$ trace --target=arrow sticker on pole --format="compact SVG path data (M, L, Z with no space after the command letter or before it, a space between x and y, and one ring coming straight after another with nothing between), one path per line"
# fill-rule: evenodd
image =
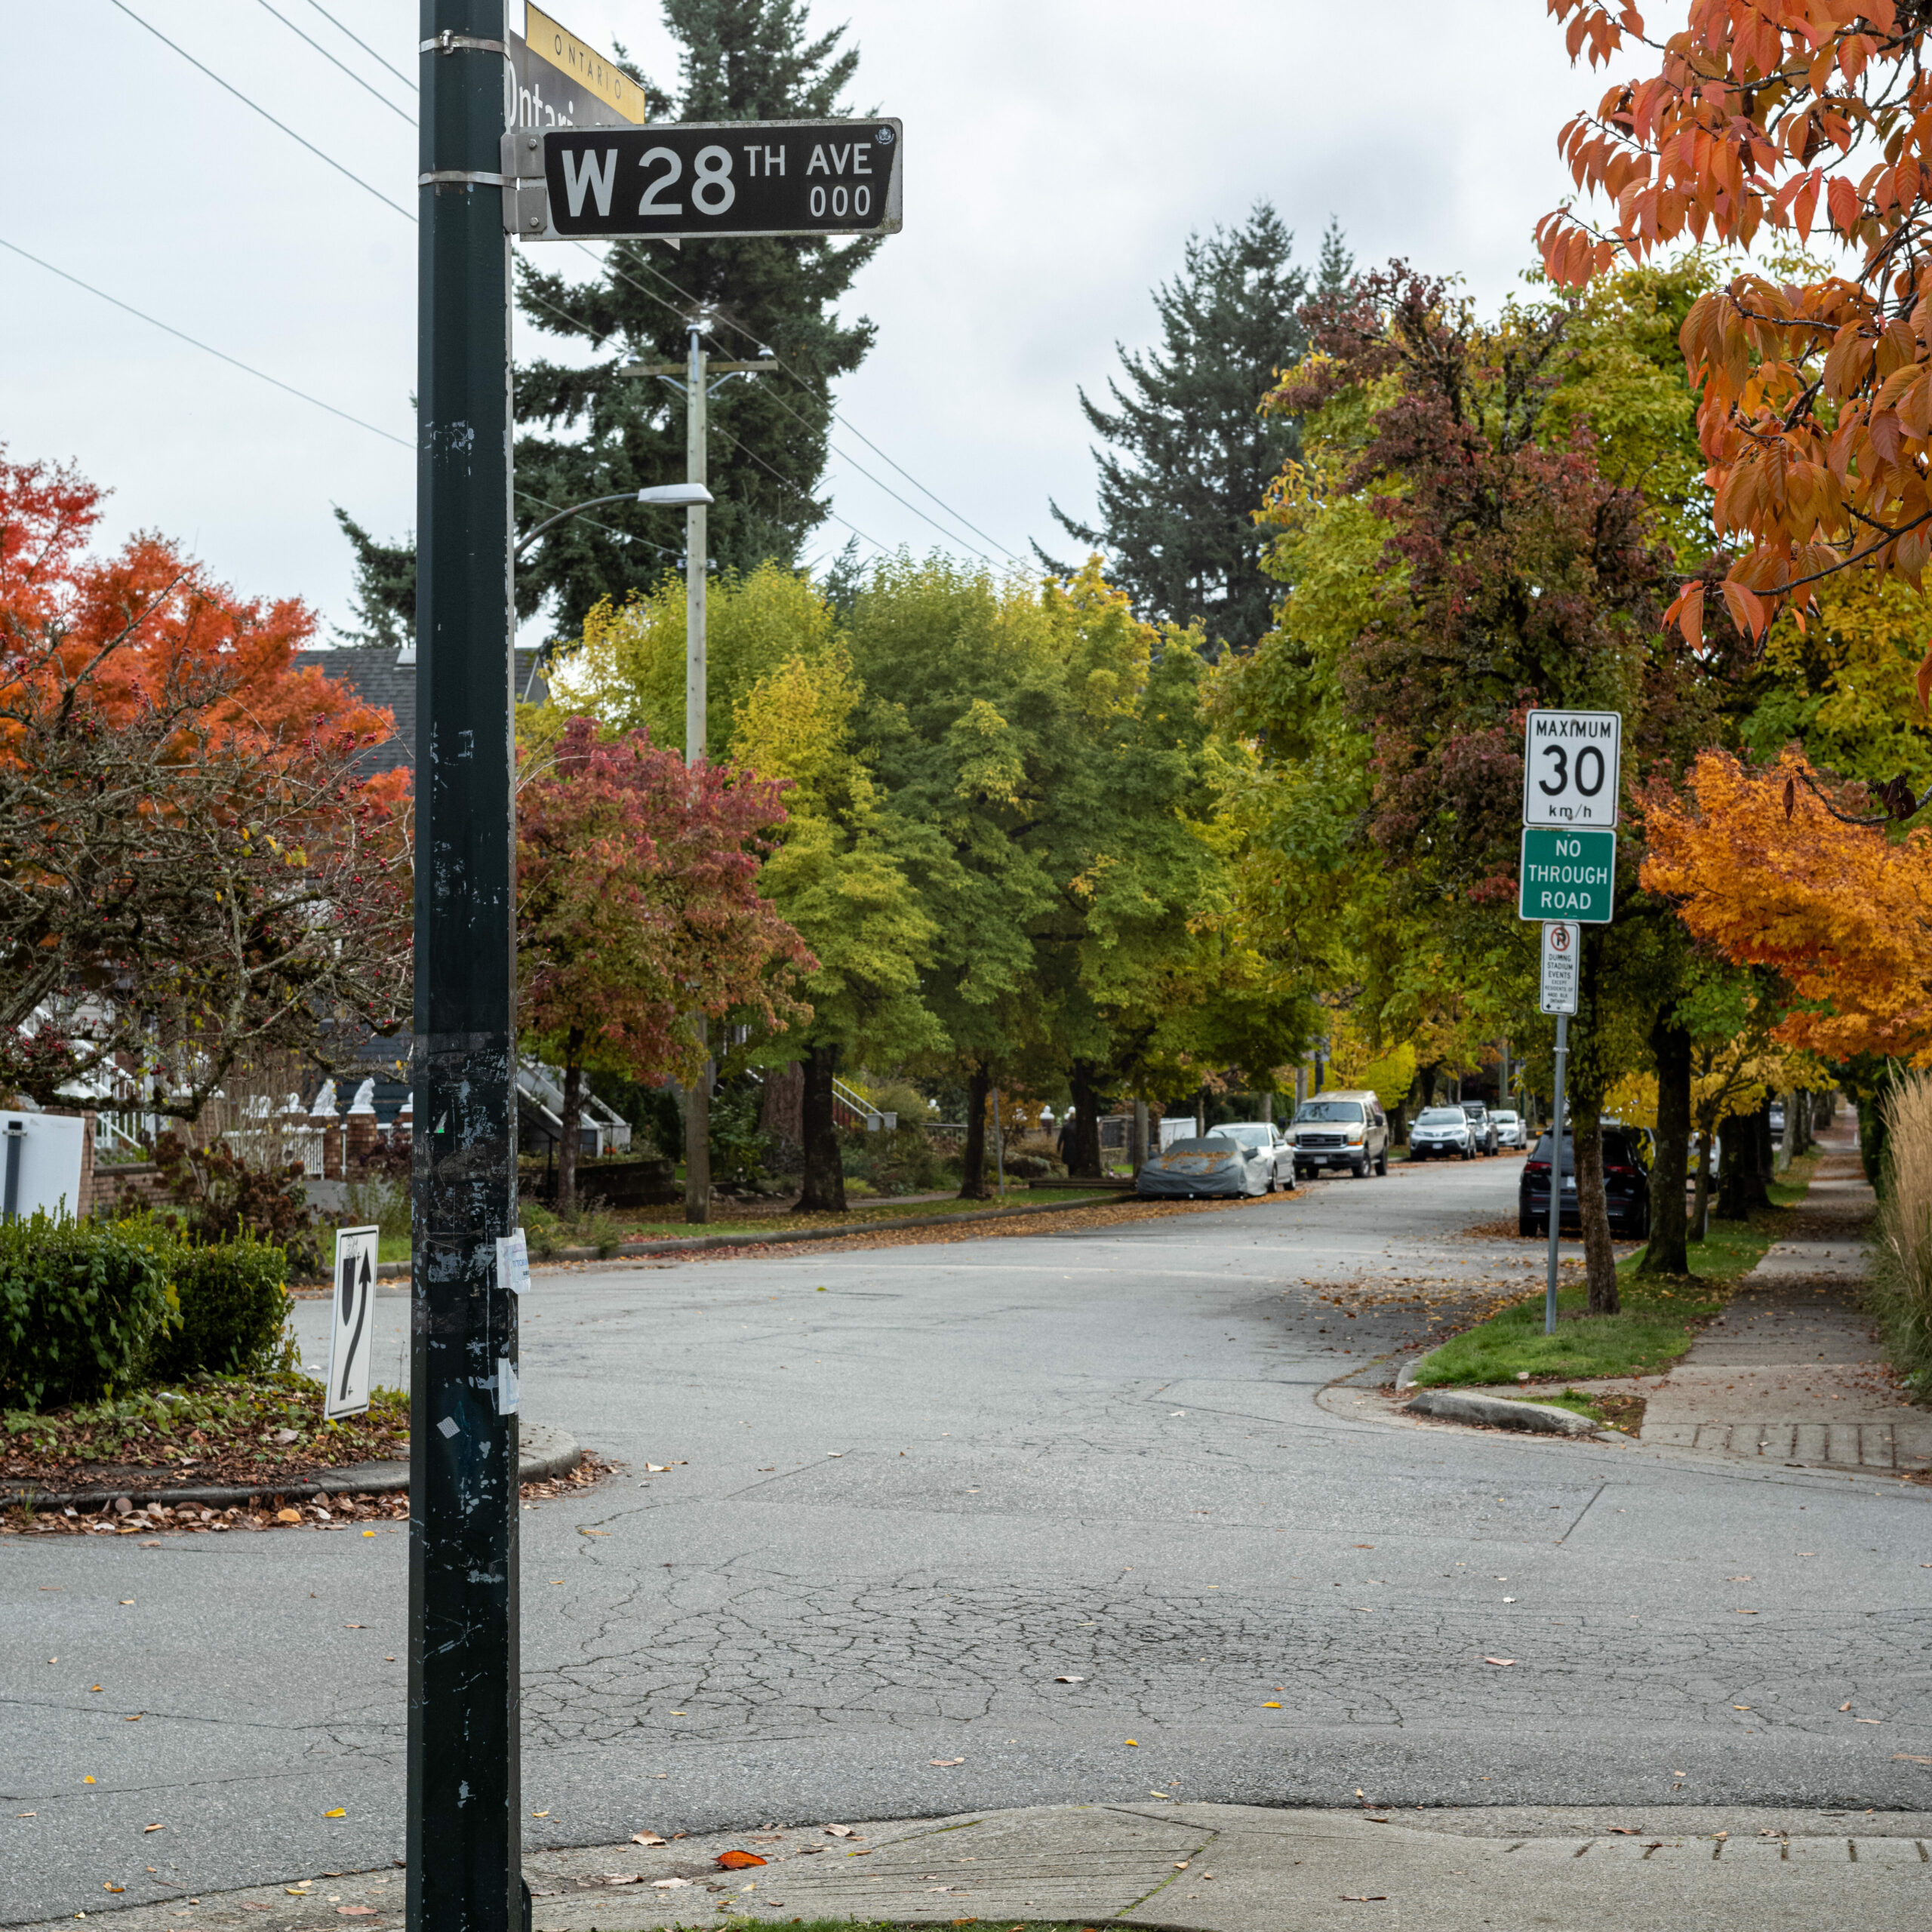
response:
M373 1299L375 1291L380 1229L371 1226L337 1229L328 1377L325 1393L325 1416L330 1420L366 1411L369 1407L373 1334Z

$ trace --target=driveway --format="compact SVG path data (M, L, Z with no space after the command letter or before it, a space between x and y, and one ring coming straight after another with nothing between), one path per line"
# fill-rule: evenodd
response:
M539 1271L525 1308L525 1409L629 1466L598 1488L529 1509L522 1518L526 1835L534 1847L621 1841L630 1833L1106 1799L1331 1806L1768 1803L1927 1808L1932 1739L1923 1632L1932 1586L1932 1492L1883 1477L1759 1469L1574 1443L1355 1423L1314 1403L1332 1378L1426 1340L1459 1310L1536 1284L1539 1254L1460 1232L1512 1213L1518 1163L1509 1158L1320 1185L1296 1197L1087 1235L1035 1232L854 1252ZM380 1863L401 1853L405 1634L405 1538L347 1532L131 1540L17 1539L0 1547L6 1813L0 1839L0 1918L20 1920Z

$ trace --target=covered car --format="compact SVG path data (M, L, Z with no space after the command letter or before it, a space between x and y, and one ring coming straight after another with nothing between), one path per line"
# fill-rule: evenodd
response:
M1204 1198L1264 1195L1275 1186L1274 1155L1272 1148L1212 1135L1178 1140L1145 1162L1137 1179L1137 1193L1144 1196Z

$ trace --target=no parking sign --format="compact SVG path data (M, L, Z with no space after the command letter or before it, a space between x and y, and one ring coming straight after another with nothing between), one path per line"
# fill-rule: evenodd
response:
M372 1306L376 1284L380 1229L371 1226L337 1229L329 1367L325 1397L325 1416L331 1420L368 1410L373 1337Z

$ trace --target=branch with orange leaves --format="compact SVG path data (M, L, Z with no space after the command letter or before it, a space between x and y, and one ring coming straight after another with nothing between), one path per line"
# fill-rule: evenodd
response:
M1644 800L1649 849L1641 872L1643 885L1673 901L1692 934L1737 964L1770 967L1784 976L1798 1002L1774 1037L1834 1061L1870 1051L1932 1066L1932 832L1916 828L1896 840L1877 827L1847 822L1813 792L1820 779L1800 755L1789 751L1773 766L1752 767L1727 752L1706 752L1690 769L1687 801L1658 784Z
M1617 85L1561 131L1558 144L1580 189L1605 195L1614 206L1607 228L1592 228L1566 209L1544 217L1537 235L1546 269L1560 285L1580 285L1625 255L1637 260L1679 240L1750 246L1760 235L1783 232L1806 245L1817 227L1863 257L1857 273L1782 283L1749 274L1700 298L1680 334L1688 380L1700 391L1699 426L1721 537L1744 540L1723 589L1734 621L1758 638L1784 605L1805 613L1809 586L1862 561L1918 585L1932 556L1932 78L1925 64L1926 11L1882 0L1688 0L1681 29L1651 42L1638 8L1592 0L1546 0L1550 14L1566 23L1571 55L1600 66L1637 41L1660 56L1656 72ZM1702 592L1688 586L1672 614L1695 641Z

